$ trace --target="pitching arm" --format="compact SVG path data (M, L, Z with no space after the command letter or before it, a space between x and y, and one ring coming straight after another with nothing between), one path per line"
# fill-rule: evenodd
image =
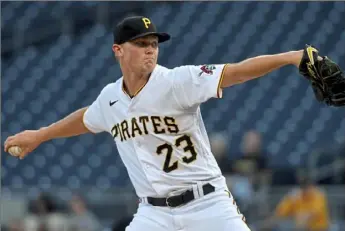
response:
M221 84L221 88L229 87L233 85L242 83L265 75L281 67L292 64L298 67L301 61L303 54L303 50L298 51L292 51L284 53L277 54L271 55L264 55L251 58L245 60L241 62L232 64L227 64L224 68L224 75Z

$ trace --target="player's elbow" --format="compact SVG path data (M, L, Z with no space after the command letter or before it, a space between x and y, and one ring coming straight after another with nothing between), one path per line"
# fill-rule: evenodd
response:
M238 84L242 83L250 79L251 78L246 77L241 71L241 67L240 64L236 63L234 64L229 64L225 65L224 70L223 76L224 75L222 80L221 87L224 88L232 86Z

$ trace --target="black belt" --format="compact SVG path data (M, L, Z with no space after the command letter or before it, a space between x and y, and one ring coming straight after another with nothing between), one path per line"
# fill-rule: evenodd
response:
M177 207L186 204L195 199L194 195L193 190L187 190L181 194L165 198L158 198L148 197L147 199L148 203L154 206L160 206ZM215 187L208 183L202 186L203 190L203 194L206 195L210 193L215 191Z

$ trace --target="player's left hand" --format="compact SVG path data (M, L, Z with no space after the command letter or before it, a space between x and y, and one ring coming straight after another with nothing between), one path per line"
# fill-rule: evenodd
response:
M300 61L299 70L300 74L304 76L311 84L315 95L318 101L324 102L328 105L333 106L345 106L345 76L343 72L337 64L326 56L323 57L319 56L319 53L317 49L310 45L306 45L301 62Z

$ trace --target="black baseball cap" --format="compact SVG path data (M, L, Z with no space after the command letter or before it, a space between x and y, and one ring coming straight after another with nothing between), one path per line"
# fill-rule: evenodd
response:
M146 17L142 16L130 16L132 17L127 17L122 20L121 22L116 25L113 32L114 38L114 43L119 44L120 44L142 37L149 35L154 35L158 37L158 42L161 43L166 41L170 39L170 35L166 33L158 32L157 31L156 27L150 19Z

